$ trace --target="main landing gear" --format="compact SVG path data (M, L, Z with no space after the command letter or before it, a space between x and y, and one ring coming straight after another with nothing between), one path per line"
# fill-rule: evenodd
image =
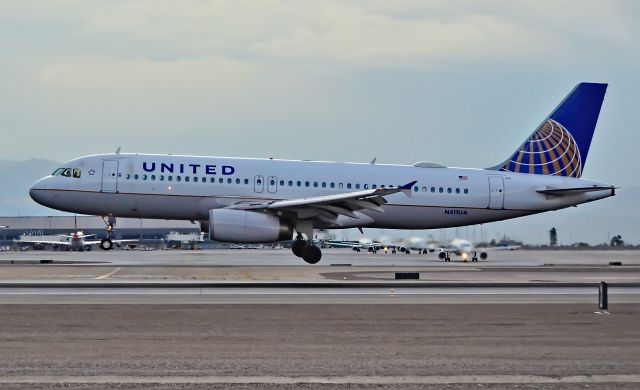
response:
M310 264L315 264L319 262L322 256L321 249L314 245L312 240L306 241L302 235L299 232L296 238L292 245L292 251L294 255L301 258L306 262Z

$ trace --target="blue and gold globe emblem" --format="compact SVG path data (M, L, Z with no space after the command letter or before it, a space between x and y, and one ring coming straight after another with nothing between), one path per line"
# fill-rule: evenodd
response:
M582 163L579 149L575 140L566 128L556 121L548 118L536 131L512 156L503 166L502 170L511 172L552 175L581 177Z

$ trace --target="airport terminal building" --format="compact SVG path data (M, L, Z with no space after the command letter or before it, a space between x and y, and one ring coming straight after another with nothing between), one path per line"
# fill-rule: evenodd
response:
M97 239L107 238L107 225L101 217L91 216L45 216L41 217L29 216L22 217L0 217L0 226L4 226L0 231L0 245L10 245L22 235L44 236L59 235L66 235L76 231L81 231L85 234L92 234ZM138 239L144 241L160 241L171 233L188 235L201 233L199 224L180 220L161 220L126 218L117 218L112 235L112 239Z

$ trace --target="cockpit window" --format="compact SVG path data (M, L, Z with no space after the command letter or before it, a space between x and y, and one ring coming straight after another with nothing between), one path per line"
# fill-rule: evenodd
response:
M80 178L81 176L81 170L76 168L72 169L73 168L58 168L51 174L54 176L62 176L72 178Z

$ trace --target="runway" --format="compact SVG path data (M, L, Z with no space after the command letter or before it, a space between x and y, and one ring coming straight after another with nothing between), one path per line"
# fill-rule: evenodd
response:
M636 330L640 311L640 262L635 252L558 253L552 252L507 252L487 262L445 264L428 255L379 256L342 250L330 251L323 266L307 266L283 250L195 251L191 252L127 252L123 251L79 253L28 252L0 253L0 388L38 389L135 388L287 388L294 389L423 388L556 389L628 389L640 387L640 333ZM604 279L610 283L609 315L597 314L598 282ZM420 273L418 280L394 280L395 272L412 271ZM619 261L622 265L610 266L609 261Z
M408 383L416 386L448 384L457 388L477 388L477 383L491 385L517 384L522 388L578 388L588 384L593 388L631 388L638 385L640 342L637 330L638 304L621 304L610 316L594 315L592 305L570 304L431 305L424 304L328 305L321 304L221 305L176 305L163 303L142 305L0 305L0 350L5 351L0 359L0 386L21 383L68 386L79 383L94 388L136 386L147 383L188 388L207 388L214 383L223 386L252 383L243 388L271 388L277 384L319 389L374 385L384 388L405 388Z

